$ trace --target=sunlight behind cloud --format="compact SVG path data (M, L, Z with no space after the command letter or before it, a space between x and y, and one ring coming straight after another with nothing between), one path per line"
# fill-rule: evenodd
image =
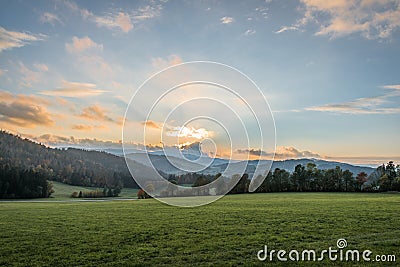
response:
M207 129L201 128L197 129L193 127L189 127L184 126L180 127L172 127L172 129L168 130L166 134L168 135L166 136L178 137L193 138L201 140L202 139L207 138L212 136L212 132L205 130Z

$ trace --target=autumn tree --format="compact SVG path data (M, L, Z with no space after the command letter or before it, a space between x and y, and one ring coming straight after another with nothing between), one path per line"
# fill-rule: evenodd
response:
M361 191L364 184L367 180L368 174L364 172L361 172L357 174L356 179L356 187L357 191Z

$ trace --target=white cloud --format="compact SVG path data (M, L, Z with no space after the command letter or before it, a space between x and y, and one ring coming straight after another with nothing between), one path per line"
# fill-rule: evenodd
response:
M248 36L252 35L256 33L256 31L252 29L249 29L245 31L244 35Z
M230 24L234 22L234 18L232 17L224 16L226 17L222 17L220 20L222 24Z
M97 89L96 84L88 83L70 82L66 81L62 81L62 83L61 87L54 90L49 90L40 92L40 94L44 95L53 96L74 97L91 97L103 94L103 93L108 92L103 90Z
M207 129L201 128L197 129L193 127L188 127L184 126L180 127L176 127L170 127L166 134L167 136L180 137L189 138L202 139L207 138L211 136L211 132L206 130Z
M275 33L280 34L278 33L282 33L286 31L293 30L298 30L298 27L292 26L283 26L282 28L275 32Z
M400 93L396 91L391 91L382 95L374 97L363 98L359 98L353 101L343 103L333 104L329 104L317 106L306 108L306 110L313 111L329 112L351 114L395 114L400 113L400 109L397 104L396 106L391 105L393 96L394 97L400 96ZM382 88L400 90L400 85L385 85L387 86L382 86Z
M48 23L52 25L53 27L56 23L63 24L64 24L58 16L52 13L46 12L41 15L40 20L43 23Z
M133 19L136 21L140 21L155 18L161 15L162 5L160 4L154 4L152 5L148 5L140 8L133 12Z
M398 85L388 85L382 86L382 88L389 89L393 89L400 90L400 84Z
M22 47L32 42L37 41L43 41L47 36L43 34L33 34L25 32L23 32L9 31L2 27L0 27L0 53L4 50L10 50L10 49Z
M301 0L302 5L300 9L304 12L304 16L291 26L284 26L276 33L280 33L290 29L294 30L302 28L308 24L314 23L320 27L314 35L328 36L331 38L336 38L352 34L357 33L368 39L381 39L390 37L392 33L400 28L400 1L394 0L333 0L329 1L321 0Z
M102 44L98 44L90 39L89 37L77 38L79 37L74 36L72 39L72 43L67 43L65 46L67 51L71 53L78 53L82 52L86 50L92 49L101 51L103 50L103 46Z

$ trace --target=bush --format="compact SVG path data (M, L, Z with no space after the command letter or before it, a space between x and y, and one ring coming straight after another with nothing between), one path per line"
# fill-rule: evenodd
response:
M151 196L146 193L143 189L140 189L137 194L139 200L140 199L144 199L151 198Z

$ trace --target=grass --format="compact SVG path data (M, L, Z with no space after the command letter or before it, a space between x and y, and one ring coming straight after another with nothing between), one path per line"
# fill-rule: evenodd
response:
M258 262L256 253L266 245L271 249L299 250L312 249L320 251L329 247L335 248L337 239L342 238L347 240L349 249L372 250L374 254L395 254L400 262L400 194L297 193L229 195L209 205L195 208L179 208L168 206L152 199L146 200L99 202L34 203L0 202L0 266L246 266L269 265L296 266L297 262ZM319 266L346 264L345 262L334 262L326 261L313 263ZM360 262L357 266L365 266L366 262ZM396 266L386 263L381 266ZM346 265L355 266L353 262ZM303 262L305 266L311 262ZM368 264L374 266L377 262Z
M53 188L55 192L51 195L51 198L46 200L57 200L70 199L70 197L73 192L86 191L98 190L103 191L103 188L90 187L74 186L65 184L58 182L52 181L53 185ZM121 193L120 192L119 197L124 198L137 198L137 193L138 189L128 188L122 188Z

